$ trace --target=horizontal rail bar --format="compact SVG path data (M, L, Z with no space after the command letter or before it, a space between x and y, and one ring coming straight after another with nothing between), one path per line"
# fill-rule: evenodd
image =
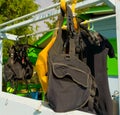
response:
M19 37L17 35L6 33L0 33L0 39L4 39L2 38L6 39L15 40Z
M52 29L48 30L50 29L42 31L31 34L18 36L10 34L9 35L4 33L2 34L3 37L0 38L4 38L5 35L6 37L6 38L10 39L15 40L18 38L20 38L32 36L43 33L44 32L48 32L53 31L58 29L60 28L55 28L53 29ZM106 16L94 19L90 19L86 21L80 23L83 24L92 23L97 21L101 21L102 20L111 18L116 17L116 14L111 15L107 16ZM1 36L1 35L0 35L0 36Z
M53 31L60 29L58 28L53 28L55 29L50 29L38 32L32 34L24 35L19 36L18 38L22 38L26 37L33 36L46 32L50 32Z
M46 7L48 8L41 9L31 13L25 15L17 18L4 23L0 24L0 28L2 26L8 25L6 24L14 23L12 22L17 21L31 16L41 13L54 8L59 6L60 4L61 3L56 3L56 4ZM69 0L66 0L67 3Z
M83 22L81 22L81 24L92 23L92 22L101 21L102 20L111 18L116 16L116 14L111 14L113 15L110 15L98 18L94 19L90 19Z
M31 19L21 22L20 23L9 26L6 27L0 30L0 32L5 32L10 30L13 29L23 26L31 24L36 22L41 21L46 19L57 15L60 14L60 9L54 12L49 13L42 15L44 14L36 16ZM76 9L80 9L91 6L102 2L99 0L85 0L85 1L77 3L76 5Z
M24 26L35 23L36 22L41 21L54 16L58 15L60 13L60 9L59 11L49 13L42 15L35 16L34 18L21 22L20 23L9 26L6 27L0 30L0 32L5 32L10 30L13 29Z
M33 15L41 13L45 11L56 7L60 5L59 4L60 3L55 4L44 9L41 9L39 10L28 14L17 18L4 23L0 24L0 28L2 26L5 26L6 25L14 22L28 17L33 16Z

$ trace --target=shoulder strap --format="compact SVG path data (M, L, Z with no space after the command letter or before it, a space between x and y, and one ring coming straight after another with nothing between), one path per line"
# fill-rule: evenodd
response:
M16 76L16 74L14 70L13 69L10 64L7 64L8 68L12 71L14 76Z
M67 7L67 29L69 44L70 44L69 47L69 54L74 55L75 55L75 30L73 20L73 16L71 8L68 6Z
M72 38L75 33L75 30L73 20L73 16L71 8L68 6L67 7L67 29L69 33L69 34Z
M74 55L75 57L75 44L74 39L70 38L70 41L69 52L70 55Z

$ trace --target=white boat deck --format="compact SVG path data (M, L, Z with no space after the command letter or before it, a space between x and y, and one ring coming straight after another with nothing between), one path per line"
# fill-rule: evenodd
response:
M78 110L68 112L60 113L55 112L51 109L49 107L47 103L45 102L40 101L32 99L22 97L11 94L3 93L1 93L0 96L0 115L92 115L94 114L87 113L80 111L76 111Z
M17 96L16 95L3 92L0 92L0 115L92 115L92 114L80 111L76 111L78 110L68 112L60 113L55 112L51 109L50 108L47 103L48 102L42 102L41 100L37 100L23 97ZM115 90L118 90L118 78L109 78L109 84L113 84L114 85L110 85L110 89L111 95L113 94Z

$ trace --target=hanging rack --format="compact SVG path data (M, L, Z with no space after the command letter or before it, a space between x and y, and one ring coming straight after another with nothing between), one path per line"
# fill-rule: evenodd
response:
M25 18L29 16L34 16L35 14L39 14L39 15L38 15L28 20L21 22L17 24L15 24L11 26L7 26L1 29L0 30L0 38L4 38L5 37L10 39L11 38L15 40L17 40L15 39L19 36L13 35L11 37L10 33L9 35L5 33L5 32L10 30L16 28L30 24L40 21L41 21L48 18L52 16L58 15L60 12L59 10L55 12L53 12L42 14L40 15L40 13L45 12L43 11L48 11L48 10L58 6L60 5L60 3L56 3L58 4L55 4L44 9L42 9L38 11L31 13L15 19L2 24L0 24L1 27L14 22L14 21L19 20ZM76 4L76 9L80 9L94 5L98 4L104 1L102 0L86 0L82 2ZM107 0L107 3L112 2L109 0L109 1ZM93 21L92 19L91 22ZM40 31L39 33L41 33ZM35 34L37 34L36 32ZM97 19L96 20L97 22ZM90 20L89 21L90 23Z
M0 27L4 26L8 24L10 24L14 22L28 17L33 16L40 13L47 11L56 7L60 6L60 3L56 3L56 4L46 7L48 8L41 9L31 13L25 15L17 18L4 23L0 24ZM104 2L109 6L112 6L110 7L115 8L114 4L115 5L116 4L112 1L114 0L100 0L102 1L98 0L91 0L91 2L90 0L91 4L87 1L82 1L84 2L80 3L82 5L80 5L82 9L85 5L89 4L89 6L93 4L94 6L94 4L98 4L98 3L103 1ZM66 0L67 3L69 0ZM79 7L79 4L78 5Z
M14 22L28 17L33 16L35 15L49 10L59 6L60 4L61 3L56 3L56 4L46 7L48 8L41 9L36 11L23 16L17 18L4 23L0 24L0 27L4 26L8 24L10 24ZM66 0L67 3L69 0Z
M61 9L57 10L53 12L54 11L47 13L49 12L42 14L38 14L40 15L35 16L32 18L22 22L9 26L3 27L5 28L0 29L0 33L9 31L10 30L20 27L28 25L33 23L47 19L51 17L56 16L59 14L60 14L60 10ZM102 2L100 1L102 0L85 0L85 1L77 3L75 8L77 9L81 9L87 7L95 5ZM48 11L47 9L46 11Z
M51 6L47 7L49 8L42 9L38 11L25 15L10 21L6 22L2 24L0 24L0 28L1 27L14 22L14 21L19 20L25 18L29 16L32 16L36 14L38 14L40 14L36 16L28 20L21 22L17 24L15 24L11 26L7 26L1 29L0 30L0 37L1 39L5 37L2 36L6 36L6 38L11 38L7 36L9 35L4 32L6 32L12 29L24 26L30 24L43 20L49 18L50 16L54 16L59 14L60 12L59 10L55 13L52 12L50 13L40 15L41 12L42 13L43 11L47 11L52 8L56 7L60 5L60 3L56 3L58 4L55 4ZM83 8L92 6L100 3L104 1L102 0L85 0L85 1L77 3L75 8L77 9L81 9ZM15 41L16 37L16 36L13 37L12 35L13 39L14 38ZM110 0L109 0L108 3L112 1ZM2 43L1 41L0 44Z
M54 31L58 29L59 28L53 28L55 29L51 29L38 32L31 34L18 36L17 35L9 34L8 39L16 40L16 38L24 38L26 35L28 37L40 34L46 32ZM92 23L97 21L101 21L102 20L111 18L116 17L116 14L111 14L113 15L110 15L98 18L94 19L91 19L81 22L82 25L89 23ZM2 38L6 37L7 39L7 34L5 37L5 33L3 33L3 37Z
M85 24L94 22L102 20L111 18L116 16L116 14L111 14L113 15L110 15L98 18L92 19L87 20L83 22L81 22L81 24Z
M120 17L120 11L119 13L120 9L120 6L119 8L120 4L120 1L118 0L116 0L116 26L117 30L116 28L117 32L117 43L118 49L117 47L118 51L118 52L120 52L119 49L120 51L120 39L119 41L120 35L120 31L119 33L120 29L120 19L119 21ZM28 105L29 106L30 104L33 108L37 109L35 108L38 108L34 106L34 107L33 106L34 105L36 104L33 104L31 105L31 103L29 103L29 100L27 104L26 104L26 100L23 101L26 105ZM2 56L2 40L0 40L0 53L1 55ZM118 54L118 64L119 66L120 64L120 60L119 62L120 58L120 53L119 53ZM2 84L2 77L0 77L0 84ZM2 66L1 64L0 68L1 74L2 72ZM120 68L118 65L119 70L119 76L120 76ZM2 91L2 87L0 87L0 91ZM13 97L11 97L11 100L13 100ZM120 77L119 78L118 76L118 78L120 82ZM92 2L92 0L87 0L90 1ZM2 57L0 59L1 62L2 58ZM0 32L4 32L6 31L2 31ZM15 28L10 28L13 29ZM120 89L120 84L119 87ZM21 101L17 101L20 102L21 102ZM4 96L3 94L2 96ZM1 95L0 97L1 99ZM18 96L17 99L18 100ZM3 27L3 29L4 29L4 28ZM8 30L7 29L7 31L8 31ZM6 95L7 95L7 94L6 93ZM21 97L21 99L22 99L22 98ZM7 98L7 100L8 100L8 99ZM120 101L119 102L120 104ZM22 109L22 108L21 107L21 109ZM119 115L120 115L120 114L119 113Z
M33 15L37 14L37 16L35 16L32 18L22 22L9 26L3 27L5 28L0 29L0 38L5 38L3 37L8 38L14 40L16 40L16 36L12 36L12 38L10 37L11 36L5 33L6 32L12 29L13 29L27 25L40 21L44 20L51 17L58 15L60 12L60 10L57 10L53 12L49 12L48 14L48 12L43 14L39 14L45 11L49 11L48 10L58 6L60 5L60 3L56 3L58 4L55 4L51 6L47 7L49 8L42 9L38 11L31 13L15 19L4 23L2 24L0 24L0 26L4 26L8 24L12 23L17 20L19 20L25 18L29 16L33 16ZM104 1L98 0L94 0L88 1L90 0L85 0L85 1L77 3L75 7L77 9L81 9L83 8L92 6L103 2ZM68 2L68 0L65 1Z

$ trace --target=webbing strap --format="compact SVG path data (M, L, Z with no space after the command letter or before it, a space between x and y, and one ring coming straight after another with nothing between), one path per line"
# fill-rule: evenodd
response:
M72 4L71 9L74 16L73 19L74 27L76 31L78 28L77 19L76 21L75 12L75 8L77 1L78 0L72 0ZM62 9L64 12L65 14L67 11L67 6L66 8L67 4L66 6L66 0L61 0L60 3L60 5Z
M70 55L74 55L75 57L75 43L74 39L70 38L69 42L70 41L69 53Z
M73 19L74 27L77 31L78 27L77 20L76 21L75 12L75 8L77 1L78 0L72 0L72 5L71 9L73 14Z
M66 0L61 0L60 2L60 6L64 12L65 14L66 10Z
M68 5L67 8L67 23L68 31L67 29L68 33L68 37L70 46L69 47L69 54L76 56L75 55L75 39L74 41L75 37L74 39L75 34L75 30L73 20L73 16L72 11Z

